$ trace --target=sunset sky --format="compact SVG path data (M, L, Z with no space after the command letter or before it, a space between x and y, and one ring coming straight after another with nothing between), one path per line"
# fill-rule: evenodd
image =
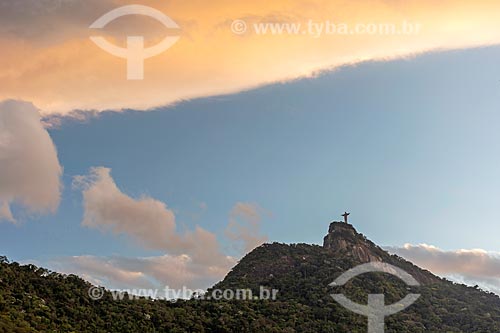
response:
M356 228L375 242L440 275L500 293L500 127L500 1L331 1L243 1L0 0L0 254L21 262L35 263L63 273L76 273L94 283L111 288L172 287L206 288L221 279L244 254L266 241L321 243L330 223L347 209ZM120 47L126 47L127 36L144 36L146 47L157 45L166 35L179 35L179 40L161 54L145 60L143 80L127 80L127 61L108 54L89 39L101 35ZM132 4L151 7L170 17L180 29L168 29L152 17L133 15L119 18L102 29L89 29L91 24L111 10ZM326 31L326 25L346 28L394 25L399 33ZM263 24L299 27L297 31L259 32ZM402 34L401 26L419 28Z

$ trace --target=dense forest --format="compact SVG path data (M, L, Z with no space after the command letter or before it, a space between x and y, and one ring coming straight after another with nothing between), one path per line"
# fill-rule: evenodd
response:
M213 287L220 289L249 289L258 294L260 286L279 290L277 300L180 300L174 303L166 300L136 299L114 300L111 292L106 291L102 300L92 300L88 293L91 284L74 275L64 275L31 265L20 265L1 256L0 263L0 332L214 332L367 332L367 318L352 313L335 302L329 295L334 291L343 293L354 301L366 304L368 293L386 294L386 304L396 302L411 292L420 293L421 297L406 310L386 318L386 332L457 332L500 333L500 298L496 295L482 291L477 287L469 287L453 283L437 277L394 255L390 255L360 235L356 235L356 242L363 242L364 246L386 262L400 267L411 273L423 284L419 287L408 287L395 277L382 273L371 273L354 279L343 287L333 288L327 286L338 276L361 261L347 249L341 250L331 249L315 245L299 244L288 245L275 243L262 245L244 257L225 279Z

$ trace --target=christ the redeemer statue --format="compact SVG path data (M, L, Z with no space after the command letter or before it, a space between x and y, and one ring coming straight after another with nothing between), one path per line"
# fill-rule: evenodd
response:
M344 218L344 222L347 223L348 223L348 216L351 214L347 212L345 212L345 213L340 216L343 216Z

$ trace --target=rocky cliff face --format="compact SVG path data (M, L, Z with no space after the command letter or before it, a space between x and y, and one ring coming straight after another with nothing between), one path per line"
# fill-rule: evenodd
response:
M328 233L324 238L323 247L339 253L342 253L364 263L374 261L382 261L386 254L385 252L361 234L359 234L351 224L340 222L331 222Z
M399 267L403 268L413 275L418 281L424 284L438 283L439 279L428 271L421 269L401 258L390 254L368 239L362 234L357 232L355 228L350 224L342 222L332 222L329 227L328 234L324 237L323 248L337 258L346 258L358 263L365 263L375 261L389 263Z

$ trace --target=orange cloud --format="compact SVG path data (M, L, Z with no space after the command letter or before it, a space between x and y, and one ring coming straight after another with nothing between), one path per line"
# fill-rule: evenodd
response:
M88 37L96 33L87 27L107 11L132 2L123 0L90 1L83 7L72 2L53 0L54 6L47 8L32 0L3 3L1 18L6 28L0 30L1 55L0 60L1 99L14 98L29 100L42 109L44 114L66 114L72 110L91 109L97 110L129 108L146 109L171 103L184 99L235 92L273 82L278 82L313 75L319 71L367 60L381 60L408 56L433 50L464 48L500 43L500 3L485 0L471 1L391 0L329 1L293 1L289 0L240 2L219 0L209 1L171 1L147 0L140 3L160 10L172 18L182 29L180 41L163 53L145 61L145 79L141 81L126 81L126 62L105 52L92 43ZM113 43L123 45L127 35L144 35L148 45L153 45L168 33L163 26L146 17L123 17L101 31ZM309 22L316 24L345 24L350 30L358 24L393 24L399 28L405 22L420 25L419 34L332 34L309 31ZM257 34L254 24L267 23L302 24L299 33ZM231 32L231 26L235 19L245 20L247 32L241 35Z

